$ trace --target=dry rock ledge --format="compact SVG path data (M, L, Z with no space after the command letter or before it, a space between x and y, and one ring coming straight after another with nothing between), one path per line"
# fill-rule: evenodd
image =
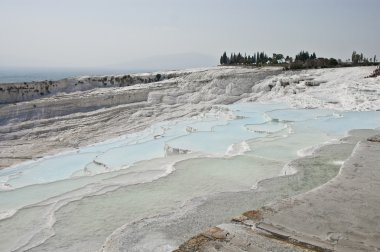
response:
M128 133L141 130L157 122L185 117L195 116L213 109L213 105L220 104L229 104L248 97L254 85L268 77L275 76L282 72L280 68L247 69L231 67L214 68L142 74L113 76L82 77L53 81L6 84L0 84L0 169L31 159L37 159L41 157L114 138Z
M236 67L223 67L191 71L181 71L147 74L72 78L54 82L43 82L2 84L0 90L0 169L14 165L30 159L34 159L106 140L145 128L157 122L200 115L211 110L221 112L216 105L233 103L237 101L282 102L294 107L346 110L380 110L380 93L379 78L365 78L375 67L306 70L282 72L280 68L245 69ZM302 251L312 243L310 250L329 249L361 251L378 249L379 233L379 209L379 171L375 169L376 147L379 154L377 138L372 138L359 144L352 158L346 163L340 175L326 186L297 197L236 217L234 223L224 224L209 231L179 248L183 251L195 251L202 246L203 251L223 250L228 251ZM288 185L288 176L262 181L258 184L267 189L259 195L248 192L227 195L229 204L233 201L242 209L257 208L249 203L260 196L263 201L268 200L259 207L275 200L269 190L278 191ZM308 161L304 176L299 173L292 178L312 188L322 183L312 184L307 179L314 167ZM327 167L321 179L334 177L336 172ZM313 201L320 190L333 190L334 194L322 191L323 198ZM216 204L213 200L211 205L205 204L205 209L214 209ZM339 207L330 212L330 201ZM244 207L240 197L248 201L249 206ZM174 235L178 235L178 229L169 229ZM169 153L187 151L167 149ZM360 159L360 153L366 153L366 159ZM289 191L300 193L297 187ZM344 159L351 153L352 146L346 146L350 151ZM352 176L356 173L357 177L347 178L342 175ZM362 222L370 227L363 229ZM335 146L327 151L334 152ZM355 219L349 222L345 217ZM329 220L324 222L316 218ZM226 201L220 201L224 206Z
M233 218L231 222L216 226L194 237L180 246L175 252L214 251L348 251L380 251L380 169L378 163L378 156L380 152L380 135L365 138L357 143L351 156L344 163L337 176L325 184L310 191L287 199L276 202L256 210L249 211Z
M229 104L239 101L278 102L286 103L293 107L312 108L322 108L342 110L380 110L380 88L378 78L363 78L376 67L328 69L283 72L280 68L270 67L262 68L217 67L203 69L111 76L88 76L52 81L0 84L0 169L28 160L34 159L106 140L145 128L156 122L187 117L196 116L214 109L214 105Z

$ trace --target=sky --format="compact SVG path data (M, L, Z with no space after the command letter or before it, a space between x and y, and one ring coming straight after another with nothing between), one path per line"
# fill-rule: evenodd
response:
M362 52L369 58L376 54L380 57L380 34L378 24L380 0L151 0L0 0L0 67L103 67L139 64L143 66L159 59L180 62L182 57L185 62L190 57L194 64L218 64L219 58L223 51L252 53L258 51L264 51L268 53L281 53L292 56L301 50L315 52L319 56L349 59L353 50Z

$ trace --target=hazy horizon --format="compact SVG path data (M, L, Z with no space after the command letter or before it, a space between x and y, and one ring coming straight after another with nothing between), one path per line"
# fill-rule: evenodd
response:
M165 68L176 68L197 67L218 64L219 57L224 51L248 53L263 51L269 53L282 53L291 57L301 50L316 52L318 56L339 58L343 60L349 59L353 50L364 53L370 59L376 54L380 58L380 35L377 31L377 13L380 8L380 1L372 0L293 0L289 1L275 0L258 1L242 0L236 1L218 0L199 0L187 1L165 0L160 1L146 0L108 0L57 1L45 0L2 0L0 4L0 27L2 31L2 38L0 42L0 68L101 68L132 67L139 69L161 66Z

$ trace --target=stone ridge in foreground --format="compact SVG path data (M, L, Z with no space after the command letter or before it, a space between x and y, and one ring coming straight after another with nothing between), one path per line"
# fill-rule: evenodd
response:
M378 153L380 153L380 142L379 135L369 138L358 143L351 157L346 161L337 177L320 187L306 193L270 205L255 211L249 211L239 216L233 218L231 223L222 224L212 228L194 237L180 246L175 252L212 251L346 251L378 251L380 247L380 228L376 220L380 220L380 199L378 195L380 188L380 170L378 166Z

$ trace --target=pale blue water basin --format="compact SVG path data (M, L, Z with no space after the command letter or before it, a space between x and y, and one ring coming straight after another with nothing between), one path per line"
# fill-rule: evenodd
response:
M95 162L101 163L113 170L120 169L124 167L129 166L134 163L143 160L147 160L159 157L163 157L165 155L164 146L165 143L164 138L149 141L142 143L115 148L111 149L96 157Z
M72 153L39 160L41 161L36 162L27 164L28 165L22 165L14 169L7 169L0 173L0 179L15 188L20 187L27 185L45 183L62 179L70 177L74 172L92 162L99 153Z
M228 109L235 119L228 119L211 114L200 117L162 122L157 123L142 131L129 134L104 142L81 148L70 153L62 154L4 169L0 171L0 181L3 185L0 189L13 189L34 184L47 183L67 179L73 176L87 176L127 168L140 161L166 156L165 146L209 154L224 154L231 146L248 140L264 138L270 140L270 134L287 130L291 132L280 133L285 135L294 134L300 134L298 142L306 141L307 137L317 131L322 135L333 137L343 136L349 130L359 128L376 128L380 126L380 112L338 112L329 110L313 109L291 109L282 104L241 103L227 106L223 105L224 110ZM285 152L291 148L285 145L277 156L285 156L281 160L290 157ZM264 155L264 151L271 152L264 149L258 151ZM291 133L292 127L297 130Z
M246 117L248 118L238 119L231 121L227 124L222 126L215 126L211 132L197 132L184 136L179 137L173 140L166 142L170 147L182 149L199 152L220 153L225 153L229 147L233 144L235 144L251 138L263 137L263 135L259 133L248 130L244 125L250 124L261 123L263 122L262 117L256 117L257 113L253 113L254 116L252 118Z
M253 113L251 112L260 113L268 112L270 111L282 109L289 109L289 106L285 104L281 103L234 103L236 104L226 105L222 106L225 107L231 110L243 113Z
M129 134L101 143L81 148L70 153L63 154L5 169L0 171L0 183L8 183L12 188L0 189L0 251L11 251L33 237L38 241L47 241L37 249L51 251L57 248L65 248L69 251L98 250L108 235L126 223L174 211L193 199L221 192L248 190L260 180L280 175L285 165L300 154L300 150L322 144L345 135L351 129L380 127L380 112L340 112L323 110L291 109L281 104L265 104L247 103L224 106L225 116L205 115L194 118L160 122L142 131ZM168 145L173 148L190 149L190 153L182 155L167 155L164 148ZM49 234L46 230L46 225L56 218L54 235L48 239ZM230 152L224 155L231 145L236 145L246 152ZM6 215L12 217L1 220Z
M301 122L297 123L301 127L322 131L327 134L341 136L345 135L349 130L356 129L374 129L380 127L380 111L370 111L358 112L340 112L339 116L335 116L326 118L317 118L316 120Z
M301 121L320 118L321 117L332 117L336 115L337 113L331 110L313 109L279 109L281 110L276 110L265 113L274 120L283 121Z
M287 124L273 121L271 121L261 124L249 124L245 126L247 130L259 133L272 133L277 132L283 130L287 128Z

